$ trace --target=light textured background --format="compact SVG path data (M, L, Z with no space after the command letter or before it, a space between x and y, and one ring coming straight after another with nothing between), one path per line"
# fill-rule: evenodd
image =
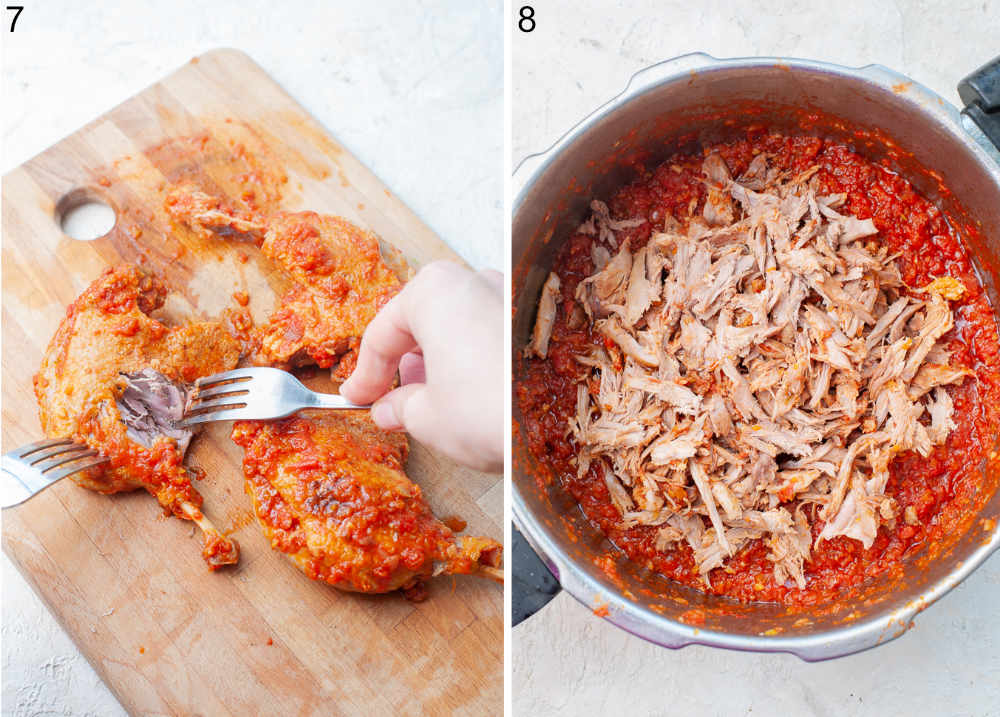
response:
M202 52L220 46L238 47L248 53L475 268L503 268L503 46L500 2L341 2L298 0L292 3L216 0L173 0L153 3L27 2L14 34L7 33L9 13L4 12L0 29L3 45L3 171L11 169ZM5 556L3 560L3 715L60 715L112 717L123 713L119 705Z
M864 654L811 666L790 655L767 656L691 647L675 652L653 646L606 623L564 593L513 632L513 703L515 715L844 715L1000 715L1000 557L995 556L960 587L917 618L915 628L895 642ZM957 103L956 84L964 76L1000 52L1000 2L840 0L836 3L808 2L641 1L568 4L536 0L537 29L528 35L513 32L513 158L515 165L527 154L544 149L592 110L622 90L633 72L657 61L693 51L704 51L716 56L778 55L818 59L856 66L877 62L901 71Z

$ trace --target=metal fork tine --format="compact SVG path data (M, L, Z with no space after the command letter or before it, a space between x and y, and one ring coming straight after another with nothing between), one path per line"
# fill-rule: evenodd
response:
M59 480L74 473L92 468L102 464L108 462L108 458L100 456L96 456L88 460L81 463L67 466L46 474L46 477L55 480Z
M232 398L227 395L223 395L203 402L192 404L185 414L188 416L199 415L205 412L223 410L228 408L233 409L241 409L246 408L250 403L246 400L248 396L237 396Z
M229 383L213 386L207 389L199 389L193 398L191 402L197 402L211 397L232 394L245 395L251 391L248 382L241 382L239 383Z
M72 439L64 438L62 439L47 439L22 446L8 453L8 455L17 458L23 458L28 455L43 449L58 445L64 445L73 443Z
M253 369L237 369L220 373L204 377L198 379L195 384L197 388L208 387L227 381L237 381L244 382L252 380L253 374L247 372Z
M260 416L248 415L251 413L245 408L237 408L229 410L223 410L208 412L186 417L181 424L188 427L206 422L217 421L252 419L260 418Z
M24 459L24 461L33 466L60 455L89 448L88 446L70 441L70 442L53 446L37 451Z
M64 453L47 460L36 463L32 466L43 473L70 462L81 459L98 455L98 452L83 446L84 450L82 452L70 453Z

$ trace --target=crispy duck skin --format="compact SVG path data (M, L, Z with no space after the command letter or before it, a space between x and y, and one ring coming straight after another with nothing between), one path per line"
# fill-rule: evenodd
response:
M150 428L170 423L170 417L143 415L145 430L132 423L140 409L142 391L158 383L181 386L202 376L234 368L239 358L239 344L217 323L208 322L169 327L148 315L162 306L168 290L157 277L131 264L109 268L72 303L50 343L34 381L42 428L48 438L68 437L84 442L108 458L110 463L72 476L82 486L105 494L144 488L154 495L167 512L195 522L205 534L203 556L211 569L238 561L238 544L220 534L200 510L202 500L182 462L187 439L149 433ZM166 406L163 399L144 408L152 411L177 410L177 405Z
M250 238L294 284L282 298L266 325L257 329L261 347L254 363L288 368L311 363L326 369L341 361L338 378L344 379L353 367L363 330L376 314L402 287L401 281L381 256L377 237L342 218L308 211L295 213L279 212L265 219L253 210L207 194L191 184L182 184L169 191L164 207L174 219L203 237Z
M364 412L327 412L310 419L295 417L274 422L238 422L233 429L232 439L245 449L244 466L247 493L253 498L255 513L274 549L286 553L312 579L321 580L343 590L380 594L402 588L418 595L423 580L437 574L478 574L500 581L501 544L485 537L455 537L450 529L432 515L418 488L402 471L409 450L405 435L380 431Z
M351 366L365 328L378 312L402 287L400 280L383 260L376 236L339 217L308 212L278 214L272 218L261 248L262 252L284 270L295 285L282 299L263 331L259 361L271 365L296 365L312 362L326 369L345 353L353 356L348 362Z

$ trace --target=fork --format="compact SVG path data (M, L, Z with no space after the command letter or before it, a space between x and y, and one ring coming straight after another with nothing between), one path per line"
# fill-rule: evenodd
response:
M0 487L0 507L6 508L18 505L56 482L76 472L94 467L109 461L87 445L68 439L48 439L20 447L3 455L0 462L4 477Z
M252 367L229 371L201 378L196 381L194 393L186 409L182 425L189 426L214 421L241 420L265 420L283 418L303 409L368 409L369 405L357 405L338 395L319 393L310 390L291 374L279 369L264 367Z

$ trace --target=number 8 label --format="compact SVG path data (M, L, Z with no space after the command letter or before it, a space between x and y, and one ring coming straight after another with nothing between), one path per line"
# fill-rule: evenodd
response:
M521 7L519 11L519 18L518 27L522 32L529 33L535 29L536 24L534 18L534 10L532 6L527 5Z

